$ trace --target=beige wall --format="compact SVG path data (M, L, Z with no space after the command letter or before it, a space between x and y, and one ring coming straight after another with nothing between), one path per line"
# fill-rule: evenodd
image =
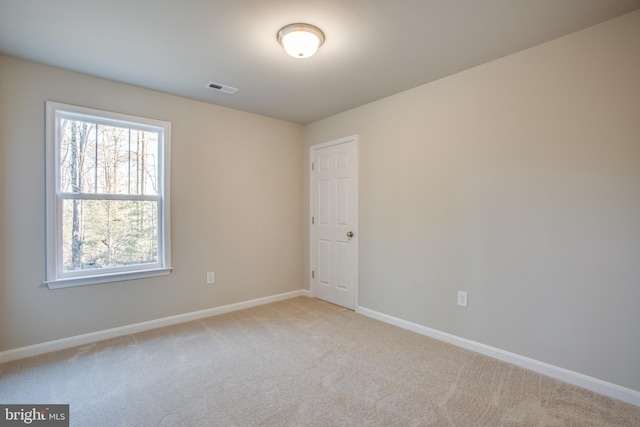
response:
M634 389L640 390L640 191L640 11L592 28L306 126L306 146L358 133L360 146L359 204L360 256L360 306ZM469 307L465 309L456 306L456 290L469 291Z
M14 59L0 56L0 93L2 213L2 278L0 288L0 351L76 335L301 289L303 285L302 211L303 205L303 129L298 125L129 86ZM170 121L172 126L171 204L173 273L166 277L50 291L38 287L44 279L44 103L47 99L67 103ZM206 271L216 271L216 285L205 285Z

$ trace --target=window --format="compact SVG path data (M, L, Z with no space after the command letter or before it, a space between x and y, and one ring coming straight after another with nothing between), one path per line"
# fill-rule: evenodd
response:
M50 289L93 284L170 274L169 184L170 123L47 101L46 130L46 243L47 277L45 282Z

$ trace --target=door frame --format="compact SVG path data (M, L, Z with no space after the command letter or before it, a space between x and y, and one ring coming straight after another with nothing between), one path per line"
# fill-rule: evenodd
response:
M313 177L314 170L312 164L316 162L316 152L317 150L341 144L352 143L354 148L355 154L354 174L355 192L354 198L355 214L354 227L355 234L352 241L355 246L354 251L353 269L354 273L354 311L357 312L359 307L358 303L359 283L359 256L358 252L359 244L359 228L358 223L359 215L358 211L359 199L358 200L359 186L358 178L359 172L359 155L358 134L355 134L322 143L311 145L309 149L309 216L308 221L310 233L309 248L309 264L310 292L312 297L315 297L315 293L314 284L316 279L312 277L312 272L316 269L315 262L317 258L317 251L315 243L316 235L315 228L312 224L312 219L316 214L316 201Z

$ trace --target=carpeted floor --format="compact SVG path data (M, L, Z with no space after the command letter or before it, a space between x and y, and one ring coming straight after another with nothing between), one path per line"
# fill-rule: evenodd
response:
M0 365L0 403L69 403L71 426L469 426L640 426L640 408L593 393L532 372L362 316L336 306L306 297L285 301L8 363Z

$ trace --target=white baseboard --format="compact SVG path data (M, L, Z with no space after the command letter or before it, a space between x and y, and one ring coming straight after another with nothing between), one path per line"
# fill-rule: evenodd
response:
M585 389L635 405L640 407L640 391L627 388L595 378L510 352L420 325L391 316L363 307L357 307L356 312L365 316L390 324L445 342L518 366L522 367Z
M144 331L191 321L253 307L301 296L311 296L310 290L304 289L271 296L213 308L163 318L86 334L79 335L43 343L0 352L0 363L35 356L46 353L105 340Z

